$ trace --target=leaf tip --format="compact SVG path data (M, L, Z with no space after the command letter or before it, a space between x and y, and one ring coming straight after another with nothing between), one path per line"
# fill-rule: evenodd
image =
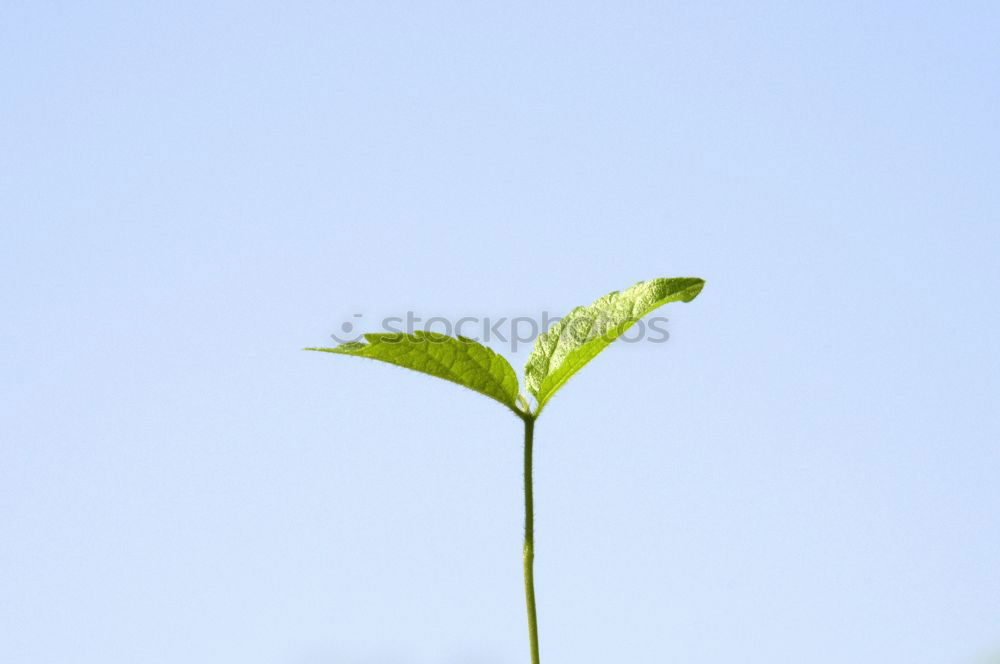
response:
M688 290L689 294L684 301L688 302L692 300L699 295L704 287L706 282L703 278L691 278L695 281Z

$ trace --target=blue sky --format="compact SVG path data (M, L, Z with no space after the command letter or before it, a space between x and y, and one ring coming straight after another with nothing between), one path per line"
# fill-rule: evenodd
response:
M521 581L520 423L497 404L447 383L358 360L305 353L358 312L366 322L408 310L443 316L555 314L651 276L703 276L709 283L695 303L668 306L670 342L612 346L558 395L538 424L536 569L543 662L949 663L979 661L1000 649L1000 427L998 378L1000 14L995 3L64 3L5 3L0 22L0 292L4 306L0 384L0 660L13 663L502 664L528 661Z

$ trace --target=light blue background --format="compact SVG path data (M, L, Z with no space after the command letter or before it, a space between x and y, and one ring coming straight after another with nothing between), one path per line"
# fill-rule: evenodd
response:
M709 284L694 304L668 306L670 343L614 346L558 395L537 427L538 586L543 662L556 663L949 663L974 661L1000 648L1000 353L997 349L1000 229L1000 12L996 3L438 3L76 3L4 1L0 19L0 175L2 334L0 496L0 661L12 664L518 664L528 661L521 581L520 423L495 403L455 386L373 363L305 353L356 312L370 320L407 310L453 316L558 313L649 276L703 275Z

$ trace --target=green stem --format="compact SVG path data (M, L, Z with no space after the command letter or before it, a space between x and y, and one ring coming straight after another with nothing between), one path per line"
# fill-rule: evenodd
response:
M533 570L534 554L534 517L532 465L534 417L530 414L522 415L525 424L524 437L524 488L525 510L525 530L523 556L525 589L531 656L531 664L540 664L539 653Z

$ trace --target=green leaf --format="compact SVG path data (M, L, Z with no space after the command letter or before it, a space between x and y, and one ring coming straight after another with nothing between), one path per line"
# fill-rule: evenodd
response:
M306 348L312 350L375 359L451 381L497 400L521 415L516 403L519 392L516 374L506 359L485 346L465 337L456 338L426 331L416 331L412 334L390 333L364 334L367 343L351 342L332 348Z
M525 367L527 390L537 398L536 416L556 391L560 388L581 368L646 314L666 303L677 301L687 302L697 297L705 282L698 278L660 278L639 283L623 292L612 292L586 307L578 307L537 339Z

